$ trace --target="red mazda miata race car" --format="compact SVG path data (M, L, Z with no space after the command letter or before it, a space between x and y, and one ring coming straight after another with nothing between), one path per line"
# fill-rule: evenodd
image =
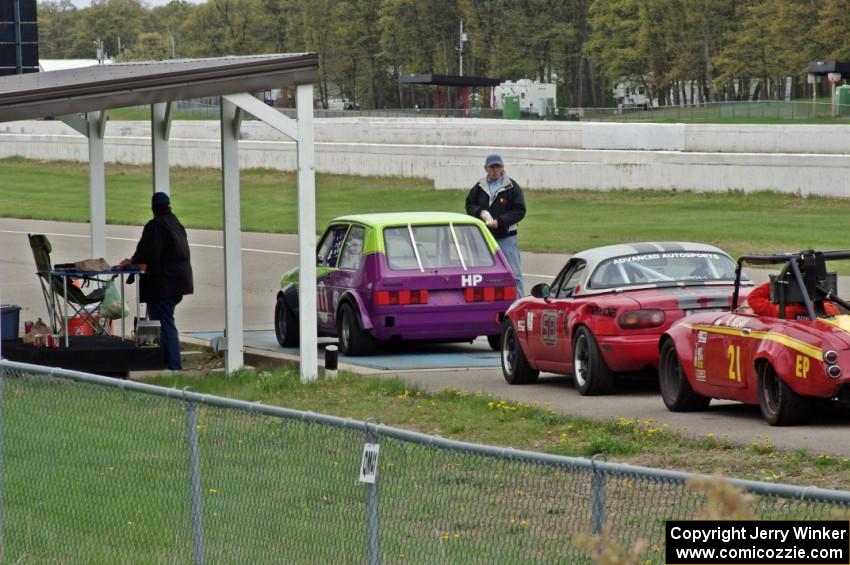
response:
M850 258L850 251L803 251L795 254L760 255L742 256L738 262L738 273L743 264L784 264L779 274L770 278L770 301L774 306L769 314L757 315L750 307L737 307L740 301L736 296L729 311L689 316L674 324L661 338L659 369L660 388L665 405L672 411L687 411L705 409L712 398L729 399L759 405L763 416L770 425L790 425L802 423L810 416L818 399L836 399L846 404L850 399L850 374L842 371L850 366L850 316L846 315L850 305L836 294L836 275L826 271L826 261Z
M694 312L728 310L734 288L735 262L723 251L711 245L681 242L649 242L614 245L586 250L572 257L551 284L539 284L532 288L532 296L516 301L506 313L501 336L501 363L504 376L509 384L528 384L536 381L540 371L573 374L577 390L583 395L606 394L613 388L615 373L637 371L658 366L658 338L674 321Z

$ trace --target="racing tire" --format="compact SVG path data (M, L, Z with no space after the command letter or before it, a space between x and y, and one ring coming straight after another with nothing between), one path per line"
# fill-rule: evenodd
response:
M814 404L813 399L803 397L797 394L780 379L772 365L766 362L760 365L758 369L758 397L760 410L766 421L773 426L781 426L796 425L804 423L810 418L813 412Z
M694 392L681 365L673 340L667 339L661 349L658 372L660 392L665 405L671 412L684 412L704 410L710 405L711 398Z
M522 385L536 383L540 371L531 366L522 349L517 333L511 320L507 318L502 324L501 345L501 352L500 356L503 375L506 381L512 385Z
M584 396L604 395L609 393L613 390L614 380L614 374L608 367L603 358L595 339L590 331L585 327L581 326L576 330L573 342L573 374L576 388L579 393Z
M349 302L346 302L340 307L338 319L338 327L339 349L342 354L348 356L358 356L369 355L375 352L377 344L375 339L368 331L363 329L359 316L355 310Z
M283 295L278 295L275 310L274 324L275 328L275 335L278 342L282 347L291 347L299 345L299 324L298 319L287 304Z
M502 337L501 333L496 335L488 335L487 338L488 343L492 350L497 351L501 350L502 341Z

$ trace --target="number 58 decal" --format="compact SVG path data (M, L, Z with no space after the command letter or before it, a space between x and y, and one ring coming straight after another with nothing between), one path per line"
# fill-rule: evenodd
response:
M557 345L557 312L547 310L542 313L541 322L541 338L544 345L549 346L553 346Z

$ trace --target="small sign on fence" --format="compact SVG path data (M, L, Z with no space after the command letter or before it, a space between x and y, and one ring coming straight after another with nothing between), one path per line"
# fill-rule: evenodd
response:
M842 74L840 73L828 73L828 81L831 83L840 83L842 80Z
M359 481L363 483L374 484L376 480L378 465L379 450L380 446L379 444L365 443L364 447L359 477Z

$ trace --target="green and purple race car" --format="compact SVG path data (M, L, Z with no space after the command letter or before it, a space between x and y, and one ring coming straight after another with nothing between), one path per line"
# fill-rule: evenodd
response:
M505 312L516 297L516 286L508 263L488 229L480 220L463 214L436 212L349 215L333 219L320 240L317 251L317 303L319 336L338 336L343 355L363 355L372 353L379 342L418 340L439 341L471 341L479 336L487 336L491 347L498 349L501 325ZM298 344L298 268L283 275L276 301L275 330L278 342L284 347Z

